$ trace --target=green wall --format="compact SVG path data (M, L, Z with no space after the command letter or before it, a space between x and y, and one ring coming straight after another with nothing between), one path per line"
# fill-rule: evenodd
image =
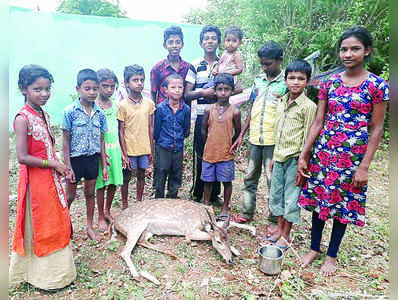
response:
M95 70L105 67L114 71L121 82L124 66L136 63L144 67L146 75L145 89L150 89L149 72L154 64L167 56L167 52L163 47L163 30L172 25L181 26L184 34L184 47L181 53L182 58L189 62L202 55L203 51L199 45L199 37L201 26L195 25L136 20L121 18L102 17L40 12L10 6L10 23L8 27L11 32L9 67L9 126L11 130L14 116L24 103L23 97L17 88L18 72L23 65L35 63L46 67L52 74L54 78L51 97L44 108L50 115L52 125L61 124L63 108L72 101L71 95L75 94L76 76L79 70L85 68L91 68Z

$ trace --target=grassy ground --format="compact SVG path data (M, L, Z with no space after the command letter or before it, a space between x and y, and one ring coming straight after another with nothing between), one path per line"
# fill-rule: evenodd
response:
M97 244L86 238L86 223L85 204L82 189L78 190L78 197L72 205L71 214L75 232L72 244L78 274L75 282L69 286L56 292L45 292L25 283L15 287L10 287L8 294L11 299L194 299L256 299L260 298L283 299L362 299L387 298L389 286L389 206L388 148L381 145L370 168L367 210L367 225L363 228L349 226L339 253L337 275L331 278L323 278L318 271L324 258L331 229L331 221L327 223L322 245L323 255L307 269L300 268L297 255L303 254L309 247L311 221L310 213L302 211L303 223L293 228L293 247L287 251L282 267L283 271L279 276L268 276L261 273L258 267L258 257L256 253L264 236L267 212L265 182L262 176L259 186L257 202L257 213L253 223L258 230L255 239L248 232L237 229L230 229L231 242L242 254L237 263L231 266L224 263L218 253L213 250L210 242L195 242L188 244L178 237L161 236L151 239L154 244L166 247L175 252L179 259L173 260L167 256L138 246L133 250L132 259L138 270L145 270L156 276L161 283L159 287L144 279L136 281L131 278L126 265L119 255L127 239L119 235L116 241L107 241ZM15 219L16 201L17 167L14 136L10 136L9 171L10 180L9 203L9 230L12 237ZM240 195L247 163L247 152L243 146L236 160L236 179L233 183L233 193L230 208L235 212L239 211L241 202ZM192 145L188 142L185 157L184 183L179 194L182 198L189 198L189 190L191 185ZM111 213L117 214L120 210L120 195L118 191ZM144 197L149 197L151 179L148 173ZM135 201L135 181L130 186L130 203ZM60 151L61 138L57 138L57 150ZM59 129L55 130L59 137Z

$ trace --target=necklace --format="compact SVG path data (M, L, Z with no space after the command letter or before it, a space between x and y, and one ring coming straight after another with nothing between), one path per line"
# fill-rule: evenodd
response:
M134 99L129 96L127 97L133 102L134 102L135 105L139 105L141 103L142 97L142 96L137 100Z
M222 106L217 103L216 107L217 111L217 118L218 120L222 120L223 115L228 108L229 106L229 104L224 106Z
M33 110L37 112L42 119L44 119L44 114L41 108L40 107L37 109L32 106L29 104L28 104Z
M110 105L109 103L105 103L100 100L99 100L95 103L103 110L105 110L112 107L112 103L110 101Z

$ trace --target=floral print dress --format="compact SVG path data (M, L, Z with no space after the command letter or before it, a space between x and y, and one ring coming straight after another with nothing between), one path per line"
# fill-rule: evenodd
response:
M352 186L351 181L356 169L360 165L367 148L369 133L368 128L370 124L374 105L389 100L389 86L385 80L369 72L367 79L357 86L345 86L342 82L340 74L335 75L321 84L318 97L320 101L329 101L325 118L325 124L316 141L309 167L311 174L302 191L298 202L300 206L307 210L319 213L319 219L335 218L343 224L351 223L363 227L365 223L365 211L367 186L357 189Z

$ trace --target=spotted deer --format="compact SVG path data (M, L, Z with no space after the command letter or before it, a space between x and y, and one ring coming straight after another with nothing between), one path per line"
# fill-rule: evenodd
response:
M136 202L132 204L118 215L114 217L114 227L128 239L120 255L125 261L133 277L138 278L139 274L134 266L130 256L136 244L173 256L175 256L170 252L163 250L148 242L148 239L154 235L172 235L183 236L188 240L197 240L202 241L211 240L214 248L224 259L228 263L232 263L232 253L239 256L239 252L234 248L230 246L229 240L229 236L226 230L229 227L234 226L250 230L255 236L255 228L249 225L239 224L227 221L217 223L214 214L213 207L186 200L178 199L151 199L140 202Z

